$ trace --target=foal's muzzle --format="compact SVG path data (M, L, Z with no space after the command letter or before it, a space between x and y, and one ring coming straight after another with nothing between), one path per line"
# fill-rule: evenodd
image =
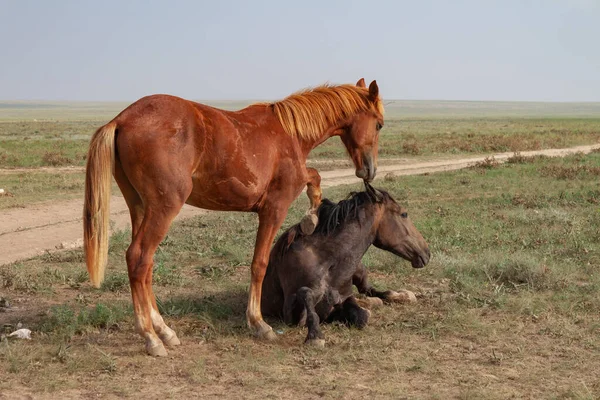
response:
M414 257L411 263L412 267L415 268L422 268L428 264L430 260L431 254L429 249L428 247L425 251L418 254Z

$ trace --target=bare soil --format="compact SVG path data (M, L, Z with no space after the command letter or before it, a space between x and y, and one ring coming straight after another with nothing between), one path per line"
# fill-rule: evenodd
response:
M61 202L39 203L23 208L4 210L0 214L0 265L6 264L49 252L80 247L82 243L82 220L83 198ZM498 162L504 162L515 153L508 152L456 159L441 159L415 163L411 160L398 159L398 162L392 165L385 165L378 168L378 180L391 174L395 176L424 174L465 168L492 157ZM321 172L323 188L360 182L355 176L353 168L338 169ZM111 221L112 229L123 229L129 225L129 214L123 198L115 194L111 199ZM563 156L579 152L586 153L600 148L600 144L560 149L551 149L520 152L522 156L544 155L549 156ZM209 212L185 205L176 219L182 219ZM313 166L319 169L319 163L315 162Z

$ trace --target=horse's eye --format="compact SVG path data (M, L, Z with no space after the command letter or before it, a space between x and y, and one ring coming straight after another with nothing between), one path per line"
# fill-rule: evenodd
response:
M408 216L407 212L403 212L402 214L401 212L401 217L403 218L407 218Z
M382 129L382 124L378 122L377 123L376 128L378 131Z

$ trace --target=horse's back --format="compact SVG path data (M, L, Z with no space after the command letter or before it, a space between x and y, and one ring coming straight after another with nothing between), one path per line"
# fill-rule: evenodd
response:
M297 143L281 129L266 105L255 105L236 112L223 110L169 95L151 95L136 101L115 118L116 128L116 150L123 173L143 198L159 193L176 192L188 204L206 209L236 211L256 211L264 202L268 190L274 191L285 183L296 182L295 191L285 190L268 199L280 201L283 196L294 197L300 193L304 171Z

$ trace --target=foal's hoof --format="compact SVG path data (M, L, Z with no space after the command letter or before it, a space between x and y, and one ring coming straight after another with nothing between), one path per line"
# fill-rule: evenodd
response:
M146 349L147 353L151 356L156 357L164 357L168 355L167 351L162 343L152 346L147 346Z
M305 214L300 223L300 228L303 234L306 235L311 235L314 231L315 230L317 225L318 225L318 218L316 214L312 213L309 213Z
M181 343L176 334L173 331L173 333L171 336L167 337L161 337L161 339L164 345L170 347L178 346L182 344Z
M404 303L413 303L417 302L417 298L413 292L406 290L401 290L397 292L395 291L390 291L386 296L386 300L391 302Z
M383 306L383 300L377 297L365 297L364 302L365 308L370 309L374 309Z
M317 348L324 348L325 346L325 340L320 338L316 338L314 339L310 339L305 341L305 345Z

